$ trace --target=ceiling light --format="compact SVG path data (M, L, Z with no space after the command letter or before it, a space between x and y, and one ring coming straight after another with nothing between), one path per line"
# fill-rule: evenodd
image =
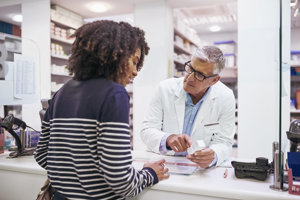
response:
M22 22L23 17L22 16L21 14L17 14L12 16L12 20L16 21L17 22Z
M90 11L98 13L104 12L108 10L109 6L108 4L99 2L93 2L86 4L86 6Z
M217 25L213 25L215 26L212 26L208 29L212 32L217 32L221 30L221 27Z

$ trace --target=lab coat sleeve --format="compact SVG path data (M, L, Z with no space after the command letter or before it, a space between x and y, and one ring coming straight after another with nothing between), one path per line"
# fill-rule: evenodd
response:
M142 140L149 150L154 151L152 152L160 153L159 149L160 145L160 143L165 134L171 134L162 131L163 121L164 110L163 107L163 96L167 94L163 93L161 85L159 87L154 94L153 98L151 100L147 110L146 115L142 123L142 128L140 134Z

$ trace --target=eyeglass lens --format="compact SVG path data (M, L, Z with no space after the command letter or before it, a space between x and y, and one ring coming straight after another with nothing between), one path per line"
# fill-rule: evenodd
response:
M194 70L189 64L190 63L186 63L185 68L186 72L190 74L194 72L194 75L196 79L201 80L201 81L205 79L205 77L200 73Z

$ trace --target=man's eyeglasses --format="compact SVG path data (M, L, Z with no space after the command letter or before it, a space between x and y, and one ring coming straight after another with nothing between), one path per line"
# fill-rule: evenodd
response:
M206 76L200 72L193 69L193 68L190 64L191 61L189 61L184 64L185 66L185 71L189 74L195 73L194 74L194 76L197 80L202 81L205 79L216 76L217 74L212 75L210 76Z

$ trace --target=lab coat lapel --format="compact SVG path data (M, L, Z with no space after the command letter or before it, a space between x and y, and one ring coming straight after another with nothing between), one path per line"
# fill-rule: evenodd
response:
M177 118L178 121L177 121L180 133L182 133L183 127L184 117L185 107L185 103L186 93L184 91L182 86L181 85L181 89L176 93L175 106Z

